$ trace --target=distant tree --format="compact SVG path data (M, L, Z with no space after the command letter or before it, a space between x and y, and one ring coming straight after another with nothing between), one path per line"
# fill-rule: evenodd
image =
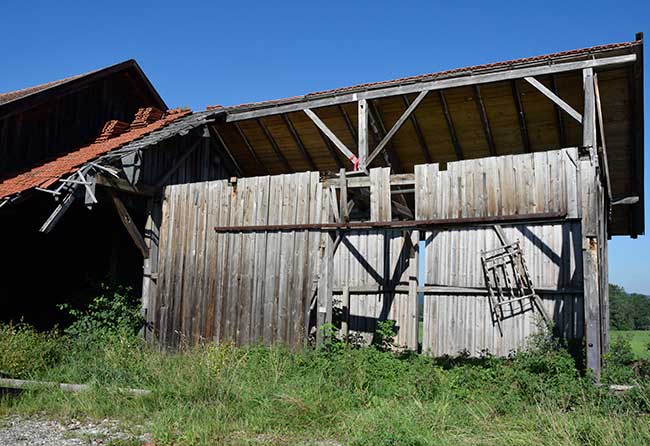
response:
M610 284L609 287L610 312L610 328L618 330L650 330L650 296L635 293L629 294L621 286Z

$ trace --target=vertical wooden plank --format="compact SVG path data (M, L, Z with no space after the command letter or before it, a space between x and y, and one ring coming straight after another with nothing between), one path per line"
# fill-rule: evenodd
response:
M359 169L364 171L367 167L368 151L368 114L367 101L361 98L358 102L358 147Z
M255 260L250 323L251 327L251 340L254 342L263 342L264 338L264 299L266 272L266 260L268 245L268 233L260 231L255 234L254 249L254 254ZM255 225L264 225L268 223L269 213L270 176L267 176L258 177L255 193L255 201L258 207L255 220Z
M324 337L322 327L326 324L331 323L332 293L332 271L333 267L332 256L332 241L329 233L322 231L320 241L320 258L317 309L317 344L322 345ZM331 210L329 192L328 188L322 187L321 216L321 222L327 222L331 221Z

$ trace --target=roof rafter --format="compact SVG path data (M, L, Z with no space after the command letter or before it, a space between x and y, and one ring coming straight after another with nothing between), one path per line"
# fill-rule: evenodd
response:
M415 113L412 113L409 117L413 127L416 134L417 139L425 159L427 163L432 163L433 159L431 156L429 149L420 126L417 120ZM406 95L402 95L403 102L407 109L410 105L410 101Z
M480 116L483 129L488 146L489 152L491 156L497 156L496 148L493 137L489 120L483 99L481 94L481 90L479 85L474 85L475 100Z
M512 94L516 109L519 123L520 134L521 134L522 145L525 152L531 152L530 141L524 109L523 104L521 98L521 94L519 85L516 79L511 81Z
M566 138L566 133L564 120L564 116L559 106L555 104L556 123L558 128L558 139L560 147L567 147ZM558 94L557 78L556 75L551 75L551 86L553 93Z
M295 170L291 166L286 158L281 151L266 124L261 117L256 120L266 137L278 159L284 166L289 172L293 173Z
M450 111L443 91L439 90L438 92L445 119L450 135L456 156L460 160L464 159L462 148L458 139L457 135Z
M234 123L236 128L238 132L249 152L255 161L258 167L266 174L270 173L269 172L265 165L261 163L261 162L257 154L245 133L243 131L239 123Z
M345 156L356 166L358 159L356 155L352 152L346 146L327 126L311 109L303 109L304 112L314 123Z
M318 169L313 159L308 152L302 140L290 119L287 114L283 114L282 117L285 124L287 128L291 134L294 141L301 152L306 161L312 170L317 171Z

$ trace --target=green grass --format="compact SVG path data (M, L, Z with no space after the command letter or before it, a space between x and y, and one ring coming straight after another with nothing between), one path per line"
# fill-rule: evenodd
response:
M650 443L650 383L641 377L641 387L623 396L613 396L604 388L598 388L576 370L573 359L564 351L545 344L509 360L457 358L434 359L413 354L399 356L373 348L355 349L336 343L323 350L304 349L295 352L279 347L211 345L188 346L175 353L163 353L141 344L135 337L117 334L75 338L37 335L26 328L9 330L0 325L0 345L11 345L12 356L0 356L0 369L16 373L17 377L92 384L92 391L80 394L51 391L32 391L0 400L0 413L42 413L54 417L116 418L137 435L140 429L150 432L156 445L274 445L313 444L318 441L334 441L355 446L484 445L500 444L507 445L633 445ZM154 392L149 397L135 398L120 392L119 387L147 388ZM42 358L31 370L22 356L37 354ZM52 349L53 339L59 349Z
M632 351L636 359L650 359L650 331L634 330L627 331L611 330L610 334L612 342L613 342L621 338L629 339L632 349Z

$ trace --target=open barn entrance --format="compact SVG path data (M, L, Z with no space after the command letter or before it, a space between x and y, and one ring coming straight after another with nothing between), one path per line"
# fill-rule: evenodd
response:
M52 211L52 200L44 194L36 194L8 209L3 209L0 221L1 246L4 260L0 277L0 317L3 322L18 322L23 321L43 330L65 325L68 321L58 306L63 303L82 304L93 297L99 282L109 280L131 287L136 295L140 293L142 280L142 257L133 244L109 201L103 201L89 211L80 203L72 204L64 218L47 234L38 231Z

